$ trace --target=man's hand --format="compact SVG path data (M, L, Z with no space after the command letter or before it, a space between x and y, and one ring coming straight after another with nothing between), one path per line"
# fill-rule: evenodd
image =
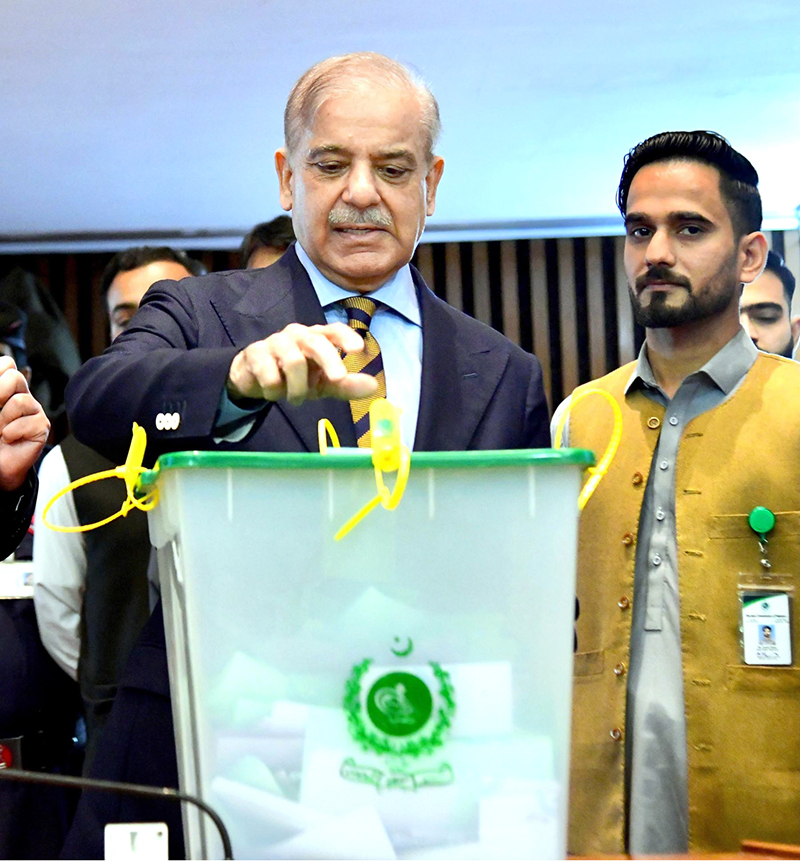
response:
M343 323L307 327L299 324L292 324L265 339L251 344L235 356L229 372L227 391L232 400L254 398L275 401L285 399L296 406L306 400L328 397L349 400L372 395L377 389L377 381L371 375L347 372L339 351L352 352L364 350L364 342L359 334Z
M42 407L30 393L25 378L16 368L14 361L9 357L1 357L0 362L0 490L11 491L21 486L29 470L35 463L48 438L50 423Z

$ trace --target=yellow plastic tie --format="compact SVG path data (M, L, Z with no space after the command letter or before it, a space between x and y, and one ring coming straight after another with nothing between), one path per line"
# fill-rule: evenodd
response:
M332 447L339 448L340 444L337 433L329 419L321 419L318 424L318 438L320 454L325 455L328 449L328 437L330 437Z
M349 519L335 534L334 538L337 542L343 538L372 511L380 504L387 510L394 510L399 505L405 489L410 471L411 456L409 449L401 443L399 419L400 410L384 398L377 398L369 407L372 448L372 457L378 494ZM339 440L329 420L323 418L318 425L318 435L321 454L326 454L328 450L327 438L330 434L332 448L339 448ZM398 472L394 487L391 491L385 484L384 473Z
M615 456L622 437L622 417L619 405L610 393L601 389L587 389L577 395L573 394L558 423L555 433L554 448L559 449L562 445L562 438L567 419L572 410L580 400L590 395L601 395L611 404L614 415L614 427L610 441L598 464L587 469L589 477L578 498L578 506L581 512L593 494L602 478L606 475Z
M140 499L135 496L136 485L140 475L147 471L142 465L147 441L146 430L134 422L132 439L124 465L119 466L77 479L61 490L48 502L43 511L42 520L45 526L56 532L67 533L76 533L87 532L103 526L120 517L125 517L131 509L135 508L144 511L152 510L158 503L158 491L156 487ZM126 489L126 497L121 508L111 515L95 523L76 526L62 526L48 522L47 516L51 508L59 499L75 489L108 478L119 478L125 481Z

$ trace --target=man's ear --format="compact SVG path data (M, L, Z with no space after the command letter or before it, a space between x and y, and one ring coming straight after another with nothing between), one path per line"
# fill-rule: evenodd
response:
M444 168L444 159L439 156L434 156L428 169L426 177L426 215L431 216L434 214L436 193Z
M285 148L279 148L275 154L275 165L278 176L280 189L279 198L281 207L287 212L292 210L293 204L293 194L292 185L293 171L290 164L289 157Z
M759 231L745 235L741 239L739 245L739 281L746 284L752 283L763 271L766 261L768 249L768 245L765 235Z
M797 345L800 340L800 315L792 317L790 322L792 339L794 345Z

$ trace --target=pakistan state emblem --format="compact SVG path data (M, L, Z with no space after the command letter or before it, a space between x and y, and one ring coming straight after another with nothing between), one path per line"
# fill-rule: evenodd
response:
M346 685L343 704L351 737L365 752L388 758L389 772L373 766L358 765L351 756L344 761L339 774L347 780L375 785L379 789L399 788L416 790L422 786L445 785L453 781L452 769L449 764L441 762L434 767L409 769L407 760L415 760L438 751L444 746L456 707L454 691L449 673L434 661L412 668L391 668L375 666L373 659L368 658L354 666ZM408 649L394 654L405 657L411 650L410 640Z

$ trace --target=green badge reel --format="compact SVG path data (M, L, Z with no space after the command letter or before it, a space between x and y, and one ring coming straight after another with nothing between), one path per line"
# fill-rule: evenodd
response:
M750 513L748 519L749 526L756 534L758 538L759 546L762 556L760 562L766 573L770 570L772 566L768 559L768 540L767 535L774 528L776 520L775 515L771 510L763 506L757 506Z

